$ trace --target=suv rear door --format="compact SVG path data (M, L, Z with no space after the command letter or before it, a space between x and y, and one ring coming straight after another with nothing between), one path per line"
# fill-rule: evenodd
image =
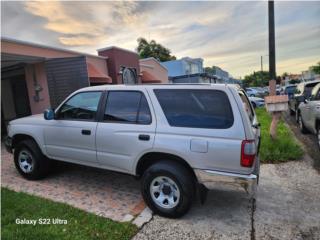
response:
M104 100L102 107L102 113L97 127L96 138L97 157L100 164L104 167L113 170L131 173L133 170L133 166L135 159L153 147L154 138L155 134L156 122L152 112L150 101L144 89L138 91L134 90L116 90L108 91Z
M184 159L195 169L205 169L228 172L248 174L252 172L252 168L248 168L240 166L241 148L242 140L245 139L245 133L238 105L234 98L232 93L223 85L218 85L213 87L201 86L183 86L165 87L159 88L155 87L150 95L157 115L157 127L154 151L165 152L179 156Z

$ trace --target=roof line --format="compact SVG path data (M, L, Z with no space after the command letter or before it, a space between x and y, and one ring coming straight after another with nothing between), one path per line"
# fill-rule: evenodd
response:
M84 55L97 58L103 59L107 59L109 57L100 56L87 53L75 51L67 49L55 47L50 46L46 45L39 44L37 43L33 43L16 39L11 38L7 37L1 37L1 41L4 41L14 43L27 45L40 48L45 48L60 51L77 54L82 55Z
M95 50L98 52L104 51L105 50L116 49L128 52L133 53L138 55L138 53L134 51L122 48L115 46L111 46L103 48L102 48Z
M153 60L157 62L161 67L168 71L168 70L165 66L161 64L162 63L155 58L153 57L147 57L149 58L139 59L139 62L143 62L149 60Z

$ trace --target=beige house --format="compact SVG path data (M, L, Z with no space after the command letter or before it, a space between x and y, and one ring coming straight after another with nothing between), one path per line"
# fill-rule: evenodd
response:
M168 71L159 61L152 57L148 58L139 60L140 68L141 79L142 83L168 83Z

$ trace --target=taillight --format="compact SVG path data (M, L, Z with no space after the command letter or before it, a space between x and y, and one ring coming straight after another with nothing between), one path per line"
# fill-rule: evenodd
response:
M252 165L253 165L256 153L256 148L255 141L253 140L244 140L242 141L241 152L241 166L246 167L252 167Z

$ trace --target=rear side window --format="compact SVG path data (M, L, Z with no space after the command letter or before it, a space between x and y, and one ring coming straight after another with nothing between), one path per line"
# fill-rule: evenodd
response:
M228 97L223 91L215 90L200 90L178 89L156 89L154 91L157 98L168 121L171 126L180 127L200 128L221 129L225 129L232 126L234 120L231 106Z
M136 124L151 124L151 116L149 108L148 103L143 93L136 91L110 91L108 94L107 102L104 117L104 121L111 122L131 123Z
M243 106L251 122L252 122L252 121L254 117L254 112L249 101L249 100L245 94L241 91L239 91L239 94L242 101Z

